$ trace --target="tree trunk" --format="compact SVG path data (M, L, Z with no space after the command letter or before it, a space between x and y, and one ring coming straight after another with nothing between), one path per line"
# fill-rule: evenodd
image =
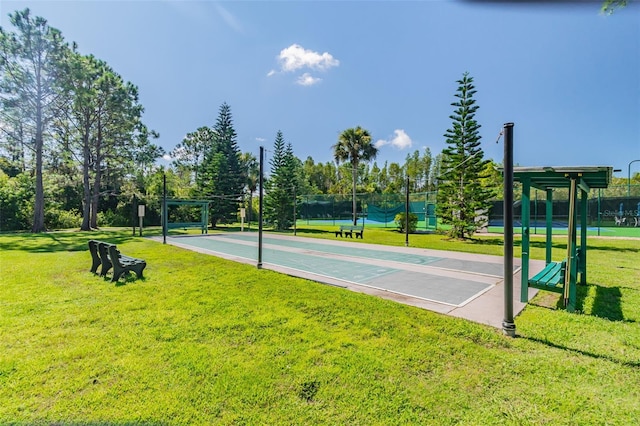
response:
M100 195L101 181L102 172L101 174L102 154L102 127L100 118L97 119L97 126L96 157L94 165L95 169L95 174L93 187L93 191L91 199L90 220L91 227L94 229L98 229L97 220L97 214Z
M91 226L94 230L98 228L97 221L97 215L100 196L101 180L101 161L96 161L95 166L95 174L91 199L90 220ZM97 158L100 158L98 153Z
M89 144L89 133L88 124L85 124L85 127L83 137L83 170L82 168L83 176L83 206L81 230L84 231L91 231L90 222L91 191L90 182L90 174L91 156Z
M42 108L40 95L41 91L38 85L38 97L36 109L36 126L35 149L36 160L35 171L35 190L34 213L33 219L32 232L37 233L45 231L44 220L44 199L43 176L43 129ZM38 84L39 82L39 74L38 76Z
M42 132L38 130L36 138L36 148L35 191L34 213L33 220L32 232L37 233L45 231L44 218L44 194L42 170L43 166L42 152L43 148Z

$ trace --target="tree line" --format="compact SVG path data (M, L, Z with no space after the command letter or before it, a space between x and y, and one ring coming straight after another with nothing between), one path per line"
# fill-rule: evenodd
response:
M211 199L211 226L236 220L239 205L246 205L251 215L255 210L253 200L258 184L258 161L254 153L242 153L239 149L230 106L224 102L213 126L203 126L189 133L171 152L172 163L168 169L157 166L156 161L165 151L151 141L159 135L146 127L142 119L144 109L139 101L137 87L124 79L104 61L91 55L80 54L76 43L67 43L59 30L49 26L45 18L35 17L27 9L9 14L13 32L0 28L0 230L30 229L36 232L79 224L80 230L90 230L102 225L120 225L129 223L132 200L158 199L162 194L161 176L168 176L171 197ZM265 219L279 229L291 227L294 194L352 194L354 221L356 217L356 193L396 193L406 191L407 177L410 192L436 191L446 180L441 167L455 161L453 151L440 153L434 157L428 148L408 154L403 164L375 162L377 151L366 128L354 127L343 131L332 148L335 162L317 163L310 157L302 161L295 156L292 144L286 142L283 132L279 131L269 152L269 168L265 185L266 200ZM473 170L469 176L490 178L490 169L480 155L468 162L464 170ZM460 147L456 158L465 158L474 152Z
M29 8L9 15L14 32L0 28L0 231L29 229L39 232L49 229L78 227L89 230L102 226L125 226L130 224L135 199L148 204L159 203L166 178L169 197L210 200L211 226L237 221L239 207L246 207L250 218L256 214L255 198L259 183L259 161L254 153L240 152L230 106L223 102L213 126L204 125L192 131L169 153L172 161L169 167L158 166L157 161L166 152L151 141L160 136L145 125L137 87L124 79L102 59L79 53L77 43L66 43L61 32L49 26L44 18L31 16ZM357 126L344 130L333 144L327 143L334 161L316 163L313 158L299 159L282 131L276 133L272 147L267 150L268 163L265 172L265 220L279 230L292 226L296 196L318 194L352 195L353 219L357 219L356 194L371 193L438 192L438 216L452 228L451 235L460 239L470 235L482 224L476 220L488 206L488 200L501 195L501 177L494 161L485 159L480 144L479 126L474 117L478 108L473 97L476 91L471 76L466 72L458 82L451 118L452 126L443 134L448 147L434 156L429 148L407 154L404 163L376 162L378 152L367 129ZM176 214L190 215L187 210Z
M32 16L29 9L8 14L15 32L0 28L0 166L0 201L2 205L2 228L23 229L28 223L32 232L39 232L77 217L81 218L81 230L87 230L98 227L99 202L106 197L134 191L138 180L145 172L151 170L157 158L165 152L150 141L159 135L146 127L142 120L143 108L138 99L138 88L124 79L103 60L79 53L77 43L67 43L59 30L48 25L46 19Z

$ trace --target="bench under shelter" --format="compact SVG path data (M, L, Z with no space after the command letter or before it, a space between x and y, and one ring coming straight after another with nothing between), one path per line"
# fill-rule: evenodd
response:
M576 303L576 283L587 284L587 218L588 194L590 190L607 188L611 181L613 168L602 166L588 166L568 167L514 167L513 172L514 182L522 183L522 249L521 302L528 303L528 288L532 287L563 294L564 305L568 311L575 311ZM530 226L530 192L532 187L544 191L546 195L545 213L546 223L546 267L533 277L529 278ZM568 190L569 212L567 232L567 258L561 262L552 262L553 200L553 189L565 188ZM577 243L578 221L580 236L579 247ZM578 205L578 194L580 194L580 202Z

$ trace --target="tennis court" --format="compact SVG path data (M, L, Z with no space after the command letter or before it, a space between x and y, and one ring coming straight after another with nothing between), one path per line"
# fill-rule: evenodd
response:
M357 243L342 239L330 240L278 235L263 235L262 267L268 269L389 299L439 312L462 317L501 328L502 308L503 257L400 247L394 247ZM167 243L187 249L257 266L258 258L258 232L240 232L223 234L167 236ZM514 298L514 313L518 314L524 305ZM520 272L519 259L514 259L514 275ZM514 277L514 283L520 282Z

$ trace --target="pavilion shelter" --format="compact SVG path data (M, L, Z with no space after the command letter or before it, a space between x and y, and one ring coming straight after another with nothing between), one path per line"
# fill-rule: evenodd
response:
M587 206L588 194L591 189L607 188L611 181L613 171L613 167L597 166L566 167L514 167L513 173L514 181L522 183L522 260L521 283L521 302L528 303L528 287L532 287L562 293L565 307L570 311L574 311L576 306L576 287L579 272L581 284L586 284L587 240ZM546 200L545 216L546 222L546 268L533 277L529 278L530 226L530 192L532 187L546 192ZM569 210L567 229L567 250L566 259L562 262L552 262L553 200L553 191L560 188L568 188ZM578 221L580 225L580 246L577 245ZM580 203L578 212L578 193L580 193Z

